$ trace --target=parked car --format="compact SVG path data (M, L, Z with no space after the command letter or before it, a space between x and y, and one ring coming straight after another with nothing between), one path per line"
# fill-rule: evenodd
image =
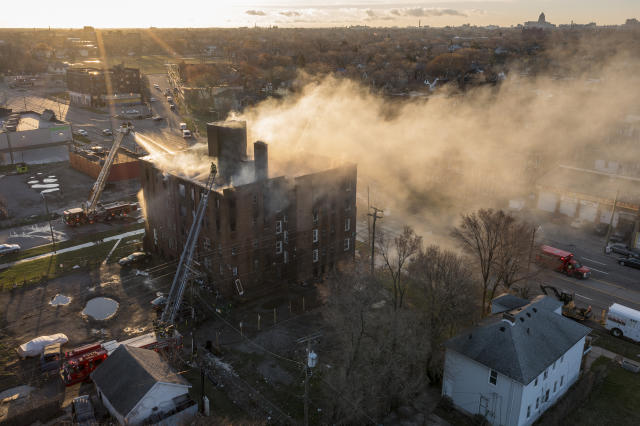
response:
M605 251L608 254L613 253L620 254L627 257L631 257L640 258L640 253L635 250L630 248L624 244L620 243L611 243L606 246Z
M40 358L40 366L42 374L50 375L54 375L58 373L60 369L62 356L60 343L57 343L46 346L43 351Z
M118 264L123 267L128 267L135 266L140 264L147 263L151 260L151 254L146 252L135 252L123 258L118 261Z
M156 102L157 100L156 98L152 97L150 99L149 97L149 102Z
M74 398L72 401L72 420L73 424L84 425L90 425L97 424L92 404L89 395L84 395Z
M151 118L155 121L159 121L163 120L163 117L162 117L158 115L154 116Z
M9 254L18 252L21 248L20 245L16 244L0 244L0 255Z
M623 266L628 266L633 268L640 269L640 259L633 257L629 257L625 258L620 258L618 259L618 263Z
M112 133L111 129L104 129L103 131L102 129L102 134L106 136L111 136L112 134Z
M153 84L153 87L158 90L161 90L159 85L157 84Z
M190 138L192 137L192 133L188 129L184 129L183 131L182 129L183 138Z
M127 109L126 114L139 114L139 111L135 109L130 109L132 110L128 110Z
M88 132L86 130L82 129L79 129L74 131L74 134L79 135L86 137L88 136Z
M175 110L175 104L171 104L169 105L170 109L171 110Z

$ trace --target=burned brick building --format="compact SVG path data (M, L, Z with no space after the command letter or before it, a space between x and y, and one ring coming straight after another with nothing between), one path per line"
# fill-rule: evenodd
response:
M208 155L202 154L202 163L217 163L218 171L197 246L198 267L217 291L226 296L242 294L251 298L272 290L280 284L308 282L321 279L324 274L354 259L355 252L357 168L355 164L341 164L333 168L329 161L305 159L305 174L288 177L286 164L300 166L300 162L289 160L280 167L271 167L267 144L260 141L254 143L253 158L248 158L246 124L242 122L217 122L208 124ZM146 224L145 247L165 258L176 259L180 256L205 186L206 177L190 178L181 173L157 167L152 157L146 157L141 160L141 179L147 219Z
M80 68L71 68L67 70L66 78L71 102L75 104L97 106L106 105L106 97L117 95L134 95L139 103L142 91L142 82L139 69L126 67L121 64L108 69L104 69L88 67ZM111 85L110 89L107 84Z

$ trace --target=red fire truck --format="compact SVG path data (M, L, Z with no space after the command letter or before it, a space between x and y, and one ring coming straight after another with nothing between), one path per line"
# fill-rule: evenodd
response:
M166 338L158 339L155 333L150 333L136 337L120 342L114 340L106 342L98 342L79 347L65 353L62 367L60 373L65 386L70 386L83 381L88 381L91 373L119 346L123 344L130 346L149 349L158 351L169 346L181 347L182 339L180 333L174 332L174 336L170 338Z
M586 279L590 277L591 271L589 268L583 265L575 258L574 254L570 253L570 252L542 244L540 253L538 255L538 262L559 272L581 279Z
M90 373L108 357L108 352L103 346L101 342L91 344L79 347L65 353L64 361L61 370L61 375L65 386L70 386L88 379Z

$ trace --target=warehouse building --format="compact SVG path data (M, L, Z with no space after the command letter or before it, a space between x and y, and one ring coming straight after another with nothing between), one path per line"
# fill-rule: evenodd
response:
M0 129L0 164L15 164L20 163L37 164L70 160L68 151L72 141L71 127L69 123L56 119L55 114L50 110L45 110L41 115L33 111L9 112L5 115L0 117L1 124Z
M198 264L209 282L224 296L239 295L250 298L263 294L286 282L298 283L320 280L324 274L352 260L355 254L356 192L357 169L355 164L342 164L332 167L330 160L305 156L304 161L275 162L277 167L270 164L267 144L259 141L254 143L252 159L247 156L246 122L217 122L208 124L208 153L202 155L201 162L217 164L218 174L209 201L197 248ZM141 159L141 179L147 219L146 224L145 247L167 258L176 259L181 255L207 177L191 178L180 172L159 168L153 158L145 157ZM298 175L296 170L302 163L306 172Z

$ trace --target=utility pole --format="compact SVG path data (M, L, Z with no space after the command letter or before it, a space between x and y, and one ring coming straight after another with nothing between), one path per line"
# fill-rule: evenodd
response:
M383 215L378 216L378 213L382 213L384 211L376 207L372 206L371 208L375 212L371 213L368 213L368 215L373 217L372 229L371 248L371 273L373 276L374 270L374 266L375 246L375 240L376 222L378 218L383 218Z
M44 201L46 214L47 214L47 217L49 224L51 235L52 246L54 253L55 254L56 254L54 234L51 221L51 216L49 212L46 198L44 193L41 192L41 195Z
M323 335L320 333L314 333L314 334L298 339L296 343L307 343L307 357L304 364L305 376L304 404L304 426L308 426L309 422L308 415L308 405L309 383L309 378L311 373L311 369L315 367L317 363L317 354L311 350L311 341L318 338Z
M607 247L608 246L613 226L613 222L616 208L619 194L619 188L616 192L616 194L613 205L611 213L611 216L609 224L607 231L606 239L604 248L605 252Z

